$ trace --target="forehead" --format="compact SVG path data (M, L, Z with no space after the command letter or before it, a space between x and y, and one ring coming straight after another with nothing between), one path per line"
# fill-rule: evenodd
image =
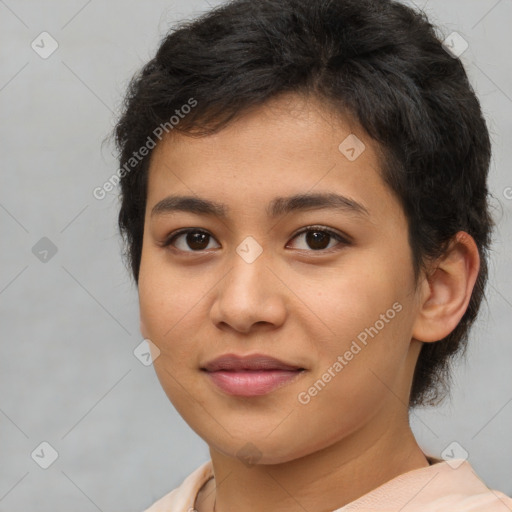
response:
M173 131L157 145L152 154L149 170L147 213L170 194L193 196L211 200L219 205L221 197L225 207L221 213L239 212L253 204L270 216L284 206L279 198L302 195L307 193L338 194L358 204L372 216L380 215L395 199L381 178L379 148L350 117L342 118L335 116L322 104L315 100L289 95L271 101L242 115L217 133L203 137L193 137Z

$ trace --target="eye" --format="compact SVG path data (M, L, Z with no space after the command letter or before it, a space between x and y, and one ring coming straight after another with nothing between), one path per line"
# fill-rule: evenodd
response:
M331 230L321 226L309 226L296 234L293 239L300 237L298 236L306 235L304 241L310 248L316 252L332 248L332 246L329 247L329 241L335 239L338 243L338 245L349 245L349 241L339 234ZM299 247L300 250L308 250L308 247Z
M189 228L181 230L170 235L161 245L165 247L172 245L177 249L184 252L199 252L208 249L209 241L213 237L205 231L193 228ZM191 251L186 249L187 246L192 249ZM175 243L178 239L179 243Z
M163 247L172 246L178 250L184 252L200 252L211 248L209 242L214 238L208 232L195 228L186 228L173 233L160 245ZM317 252L330 249L334 246L329 244L334 240L338 242L338 245L348 245L351 243L340 234L322 226L308 226L293 236L292 240L304 235L306 235L304 240L311 250ZM298 250L308 250L308 247L299 247Z

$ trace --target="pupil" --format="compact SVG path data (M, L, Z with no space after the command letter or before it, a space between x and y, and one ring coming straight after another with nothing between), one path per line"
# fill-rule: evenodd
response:
M328 240L331 236L323 232L315 231L311 231L306 234L306 240L309 246L313 249L320 249L318 250L325 249L328 245Z
M187 236L187 243L190 248L200 250L204 249L208 245L207 240L208 235L205 233L194 232L196 233L189 233Z

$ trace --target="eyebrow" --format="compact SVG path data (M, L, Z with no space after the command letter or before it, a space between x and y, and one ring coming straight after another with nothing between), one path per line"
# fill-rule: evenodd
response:
M272 219L296 211L302 211L326 209L331 209L361 216L370 216L368 209L356 201L345 196L333 193L315 193L311 194L298 194L287 197L276 197L269 204L267 208L267 215ZM229 209L227 205L202 198L193 196L168 196L157 203L151 210L151 217L179 211L201 215L214 216L224 219L228 217Z

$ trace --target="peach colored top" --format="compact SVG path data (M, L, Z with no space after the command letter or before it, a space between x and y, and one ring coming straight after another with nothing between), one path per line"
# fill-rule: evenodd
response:
M407 472L392 479L354 501L332 512L495 512L512 512L512 499L501 492L489 489L474 472L469 462L461 459L454 459L448 462L438 459L428 458L434 462L432 465ZM193 512L198 492L208 480L214 477L212 464L210 459L192 472L181 485L157 501L143 512Z

